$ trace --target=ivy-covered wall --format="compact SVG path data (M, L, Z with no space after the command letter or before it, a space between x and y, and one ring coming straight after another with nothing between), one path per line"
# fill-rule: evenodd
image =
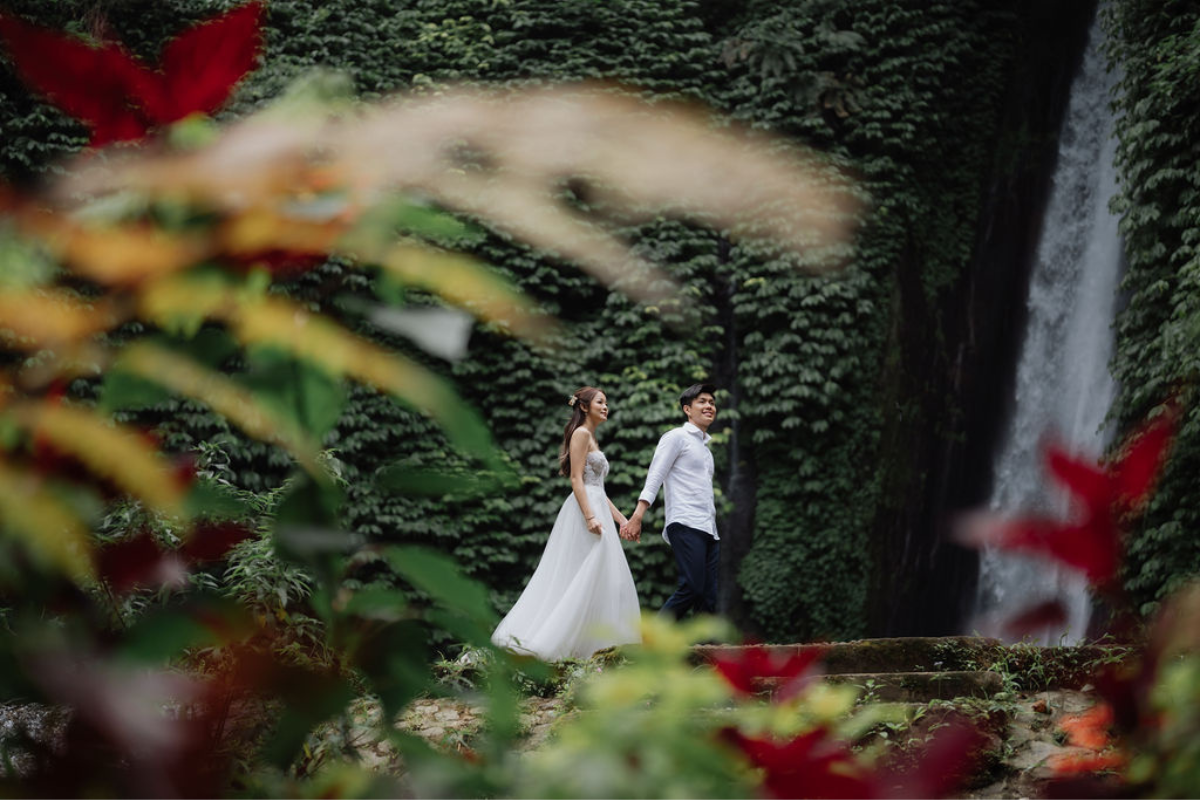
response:
M441 0L418 3L272 0L264 65L240 89L230 115L253 108L317 65L346 71L362 97L447 81L533 82L603 77L662 96L703 101L744 121L809 142L858 175L873 201L848 269L832 278L805 277L788 258L747 249L717 232L665 219L626 234L682 284L687 303L639 306L574 269L500 236L487 235L475 249L570 326L556 348L537 348L478 329L468 359L441 366L485 416L525 482L504 496L415 498L382 493L371 478L387 462L461 463L432 426L378 395L357 390L328 439L353 480L350 527L366 536L431 543L453 554L494 590L497 606L508 607L531 572L568 485L554 474L567 394L584 383L604 387L614 412L600 439L614 466L608 486L617 505L631 509L659 434L681 421L674 401L683 385L711 377L727 387L716 443L726 576L722 602L743 628L771 639L848 638L867 634L869 598L894 589L889 556L870 541L877 518L924 494L925 471L908 459L897 426L937 439L946 405L927 403L930 369L948 352L940 321L971 259L984 191L997 147L1000 102L1020 52L1023 5L1013 0L886 0L698 3L687 0ZM111 32L148 60L172 31L230 4L189 0L42 3L24 0L7 6L27 18L82 32ZM0 71L0 167L9 180L24 180L85 141L80 129L25 93L5 65ZM222 434L233 474L250 487L278 480L283 465L273 453L223 432L196 408L171 429L178 446ZM652 534L627 549L644 607L657 608L673 588L674 568L668 547ZM341 297L365 290L365 278L331 262L289 288L337 314ZM850 251L810 253L808 259L845 259ZM662 523L657 506L647 532Z
M1173 454L1155 496L1130 541L1125 584L1144 612L1153 609L1161 598L1200 571L1200 550L1195 533L1200 529L1200 494L1195 477L1200 473L1200 413L1195 390L1200 372L1200 167L1200 9L1193 3L1170 0L1111 0L1106 13L1112 56L1122 67L1116 102L1120 191L1116 201L1129 264L1123 286L1128 300L1117 321L1113 372L1121 387L1114 411L1115 422L1124 429L1146 418L1172 394L1177 394L1185 411Z

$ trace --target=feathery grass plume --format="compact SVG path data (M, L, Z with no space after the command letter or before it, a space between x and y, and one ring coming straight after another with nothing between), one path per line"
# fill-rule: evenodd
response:
M622 282L622 290L642 299L671 294L663 277L612 234L568 205L563 193L565 182L580 177L597 197L645 220L666 214L698 218L739 235L768 238L799 252L848 240L863 202L854 184L814 153L758 133L718 125L697 108L641 102L596 85L499 93L467 88L449 89L435 97L400 97L355 116L304 123L263 112L231 127L212 145L187 153L143 152L80 164L59 184L58 198L131 190L183 199L233 215L251 208L279 209L303 196L309 183L341 192L351 208L372 208L397 191L425 197L448 209L470 214L535 246L575 262L607 284L636 271L641 279ZM828 269L842 261L800 260L807 269Z

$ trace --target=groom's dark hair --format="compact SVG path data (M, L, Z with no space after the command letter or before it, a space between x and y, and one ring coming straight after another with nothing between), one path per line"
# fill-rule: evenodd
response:
M717 390L715 385L708 383L699 383L691 386L684 390L680 396L679 403L681 408L692 405L695 400L700 394L707 393L711 394L715 396Z

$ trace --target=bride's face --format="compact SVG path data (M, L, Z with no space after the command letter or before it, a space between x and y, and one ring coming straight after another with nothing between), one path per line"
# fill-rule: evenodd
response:
M608 417L608 409L607 398L603 392L598 392L592 399L587 412L587 418L598 425L606 421Z

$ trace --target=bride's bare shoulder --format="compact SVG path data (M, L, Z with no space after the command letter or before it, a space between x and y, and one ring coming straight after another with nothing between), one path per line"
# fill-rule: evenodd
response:
M589 450L595 449L595 446L593 438L590 432L586 428L580 427L572 432L572 445L581 442L585 442Z

